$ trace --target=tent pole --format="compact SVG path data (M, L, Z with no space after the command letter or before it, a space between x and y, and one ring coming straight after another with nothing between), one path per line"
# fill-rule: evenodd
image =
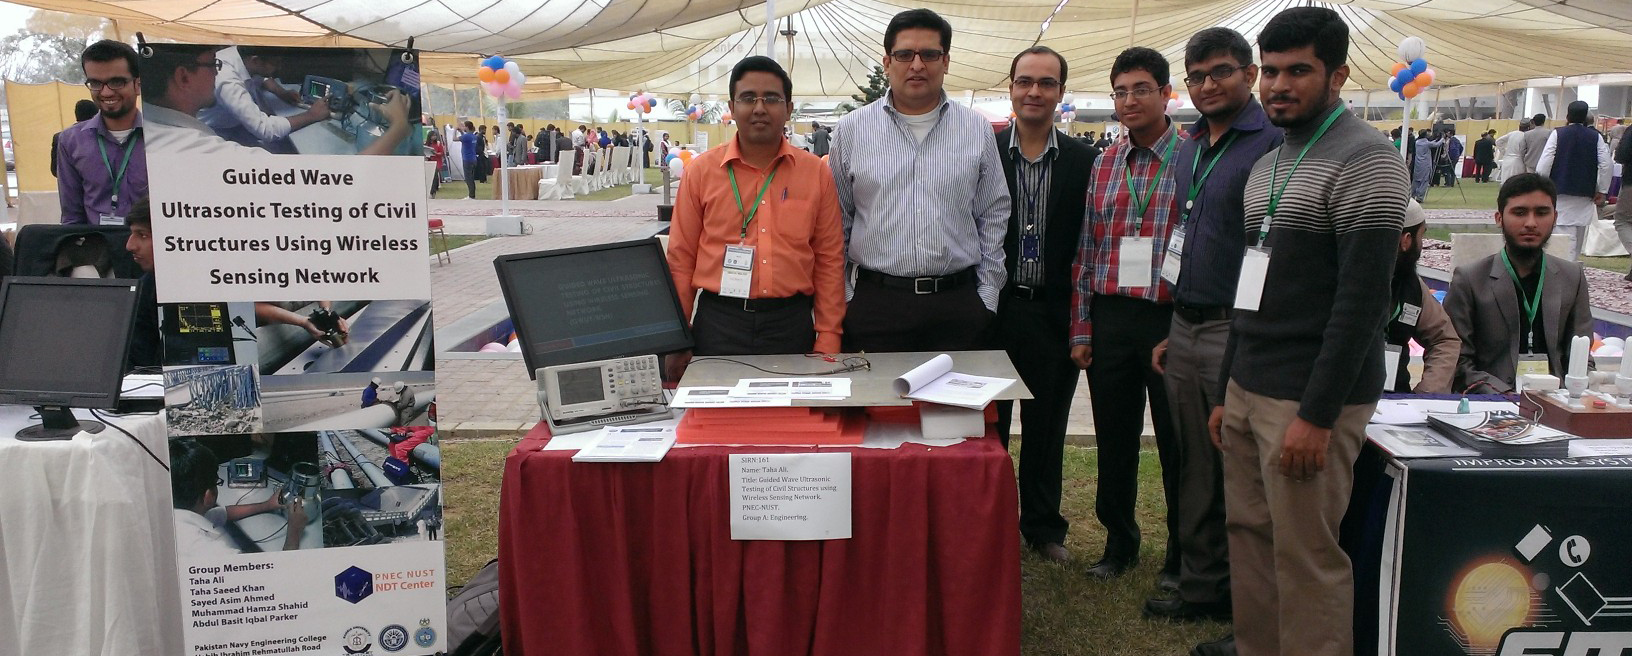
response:
M1136 45L1135 41L1136 35L1136 29L1139 6L1139 0L1134 0L1132 7L1132 11L1130 23L1129 47Z
M1365 120L1369 120L1369 116L1370 102L1371 91L1365 91L1364 108L1364 114Z
M775 41L776 31L774 30L775 18L775 0L766 0L765 5L766 10L765 27L765 55L771 59L775 59Z
M1564 100L1565 94L1565 77L1560 75L1560 81L1558 91L1557 113L1559 118L1564 116L1566 104ZM1557 121L1556 125L1564 125L1563 121Z

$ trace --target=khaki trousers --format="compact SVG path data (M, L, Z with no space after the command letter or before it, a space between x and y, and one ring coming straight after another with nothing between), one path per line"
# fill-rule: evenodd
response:
M1353 483L1353 465L1364 442L1364 429L1376 404L1345 406L1332 428L1325 468L1309 480L1297 481L1282 475L1278 467L1285 431L1296 417L1299 401L1275 399L1248 392L1232 381L1227 390L1222 435L1224 442L1224 484L1236 647L1241 656L1353 656L1353 574L1350 560L1338 543L1339 529L1350 500Z

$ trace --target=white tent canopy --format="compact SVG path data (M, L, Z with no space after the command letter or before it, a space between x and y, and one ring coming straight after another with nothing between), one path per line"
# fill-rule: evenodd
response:
M1280 0L935 0L774 0L775 31L796 31L792 38L776 35L778 58L791 68L798 96L845 97L853 92L882 57L882 33L890 17L901 10L924 5L948 18L955 28L947 88L952 91L1002 89L1012 54L1039 42L1063 52L1075 74L1069 86L1076 91L1104 90L1104 74L1119 51L1134 44L1156 48L1177 65L1189 34L1214 24L1232 27L1253 39L1270 16L1291 5L1320 4L1335 8L1351 26L1351 89L1384 91L1397 42L1410 34L1424 38L1440 85L1467 85L1627 71L1632 50L1632 2L1625 0ZM109 17L124 38L139 30L161 38L294 45L404 45L411 36L420 49L453 53L499 53L518 58L530 76L549 76L579 88L642 89L666 94L724 93L730 66L743 56L764 52L766 9L763 0L485 0L467 4L435 0L23 0L36 7Z

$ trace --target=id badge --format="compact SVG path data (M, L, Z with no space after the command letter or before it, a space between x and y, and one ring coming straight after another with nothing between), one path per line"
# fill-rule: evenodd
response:
M752 269L755 247L746 245L726 246L722 268L719 295L734 298L749 298L752 280Z
M1405 325L1414 327L1417 325L1422 309L1420 306L1409 304L1403 304L1401 315L1399 321Z
M1528 374L1547 375L1551 372L1548 357L1543 354L1521 353L1516 364L1515 378L1519 379Z
M1185 231L1182 226L1174 230L1170 238L1164 257L1160 273L1162 279L1173 285L1177 284L1182 262L1182 254L1185 236Z
M1034 261L1040 258L1040 236L1031 234L1021 236L1021 259Z
M1386 344L1384 354L1386 371L1383 392L1390 392L1395 389L1397 374L1400 361L1403 356L1403 350L1398 346L1390 344Z
M1142 288L1151 286L1151 270L1153 262L1153 253L1154 239L1141 237L1124 237L1119 240L1119 264L1117 274L1117 283L1120 288Z
M106 226L124 226L126 223L126 217L112 214L99 214L99 224Z
M1247 311L1258 311L1267 275L1270 258L1270 249L1266 247L1249 247L1245 253L1237 286L1234 308Z

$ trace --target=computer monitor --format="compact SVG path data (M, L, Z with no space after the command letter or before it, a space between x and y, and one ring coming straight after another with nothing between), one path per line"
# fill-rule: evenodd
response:
M117 404L138 296L136 279L90 279L12 276L0 283L0 404L29 405L37 407L43 423L23 429L16 437L23 440L68 439L79 432L96 433L104 427L100 422L77 420L69 408L113 408Z
M497 276L531 377L541 367L639 355L658 354L690 348L693 342L659 240L650 239L496 257Z

